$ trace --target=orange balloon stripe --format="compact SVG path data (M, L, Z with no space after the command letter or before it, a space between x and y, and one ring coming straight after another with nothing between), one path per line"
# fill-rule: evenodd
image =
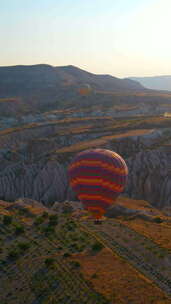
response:
M98 211L100 214L104 214L105 212L105 210L104 209L100 207L96 207L92 206L93 207L88 207L86 208L90 211L96 211L94 212Z
M90 194L92 195L86 194L79 194L79 196L78 196L80 200L85 200L83 199L88 200L99 200L104 202L108 204L112 204L114 201L114 199L106 198L108 197L100 195L96 195Z
M121 185L119 185L113 182L114 183L111 183L101 178L92 179L88 178L84 178L78 177L79 178L74 178L71 182L71 186L73 187L77 185L77 184L94 185L99 185L99 186L101 185L107 188L108 188L113 191L118 192L122 192L124 187Z
M115 168L110 165L107 164L99 160L98 161L94 160L81 160L77 162L72 164L70 167L71 170L81 166L82 165L94 167L92 166L99 166L112 172L122 175L127 175L128 171L127 173L127 169L126 165L124 169L119 168Z

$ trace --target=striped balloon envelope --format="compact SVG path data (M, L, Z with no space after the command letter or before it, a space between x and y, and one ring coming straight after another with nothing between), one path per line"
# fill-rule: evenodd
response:
M126 184L128 173L128 169L126 164L122 157L116 153L112 151L103 149L93 149L84 151L75 156L69 167L69 176L70 184L72 188L77 195L79 199L83 204L85 209L89 210L93 215L97 219L101 218L106 211L116 199L120 193L124 190Z

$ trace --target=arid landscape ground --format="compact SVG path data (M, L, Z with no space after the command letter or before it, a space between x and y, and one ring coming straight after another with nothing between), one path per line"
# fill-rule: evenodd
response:
M119 81L117 78L106 75L98 76L81 70L72 66L55 68L47 65L39 65L30 67L0 68L0 150L0 304L77 304L98 304L102 303L117 304L171 304L171 152L171 118L164 114L171 112L171 92L147 90L136 82ZM77 152L96 147L112 150L120 154L126 161L129 171L128 182L124 192L106 213L101 225L95 225L92 219L83 209L68 183L68 166ZM87 82L91 88L86 92Z
M171 253L171 246L157 242L156 237L159 230L161 239L166 238L165 229L169 235L170 225L169 218L161 214L158 210L154 209L155 215L152 222L141 219L141 227L137 216L125 216L123 210L119 209L121 214L114 218L104 218L102 225L94 225L94 221L85 213L81 210L79 218L72 211L72 204L67 202L58 214L53 208L47 208L36 201L25 199L10 203L0 201L0 234L1 249L0 256L1 287L1 303L111 303L170 303L171 283L170 277ZM131 203L135 204L133 210L139 211L139 201L130 200L128 204L128 199L120 198L117 204L126 204L126 208L132 208ZM162 219L162 223L157 223L159 214ZM148 211L149 203L142 209ZM153 230L155 225L156 235Z

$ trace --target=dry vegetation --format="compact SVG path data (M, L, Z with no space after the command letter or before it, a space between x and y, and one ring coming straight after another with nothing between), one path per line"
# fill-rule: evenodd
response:
M15 102L19 100L16 98L0 98L0 102L6 102L4 103L9 102Z
M171 222L170 217L166 216L162 211L157 209L152 206L147 202L142 200L136 200L128 198L123 197L119 197L117 201L118 204L129 209L133 209L136 211L142 212L147 215L148 215L149 219L147 221L138 217L138 216L134 217L130 217L128 220L126 217L121 216L119 220L129 227L151 239L162 247L170 250L171 252ZM156 223L155 220L157 218L161 219L161 223Z
M90 254L81 254L76 256L75 259L78 260L81 265L81 270L86 279L92 282L94 288L99 292L103 294L114 303L121 304L133 303L139 304L162 303L169 304L170 302L163 292L150 281L143 276L130 266L127 262L111 252L111 250L105 248L100 252L95 255Z
M82 141L78 143L56 150L56 153L75 152L79 152L77 151L84 150L90 148L96 147L104 145L109 141L116 139L132 136L136 136L141 135L148 134L152 132L153 132L153 130L145 129L140 129L136 130L133 130L123 133L115 135L104 136L99 139L92 140L84 142L85 141Z
M159 97L169 99L171 98L171 93L167 92L161 92L150 90L151 91L137 92L130 92L132 93L128 92L117 92L105 91L97 90L99 91L95 91L100 94L104 94L116 96L128 96L126 97L130 96L145 97Z
M122 230L120 226L114 228L112 220L106 219L102 227L94 226L91 220L88 225L88 229L82 224L85 220L84 211L82 218L77 219L76 212L70 213L72 208L63 208L57 218L55 211L48 209L33 201L26 199L22 206L22 199L15 203L0 202L0 246L4 249L0 251L0 269L1 279L0 290L4 292L0 296L0 303L5 304L21 304L28 303L35 303L33 302L48 304L64 304L68 303L75 304L115 304L125 304L129 303L136 304L169 304L170 300L164 292L154 284L152 280L145 276L129 264L128 260L119 256L113 248L109 249L109 245L101 235L102 230L109 232L109 234L114 236L112 229L119 229L122 235ZM9 216L12 222L5 224L4 219L5 214ZM148 209L148 203L142 201L139 207ZM97 230L97 235L91 230L91 226ZM136 205L133 201L131 206L135 208ZM24 230L19 229L20 226L24 226Z
M152 222L146 222L143 220L138 218L130 221L123 220L124 223L131 228L139 232L149 238L153 240L158 244L163 247L169 249L171 252L171 222L167 223L167 222L160 223L160 224Z
M121 197L118 197L114 204L114 206L117 204L126 208L132 210L143 213L144 214L148 215L151 220L156 217L160 217L164 220L168 220L169 219L167 216L166 217L162 211L156 208L155 208L149 203L147 201L141 200L132 199L127 197L119 196Z

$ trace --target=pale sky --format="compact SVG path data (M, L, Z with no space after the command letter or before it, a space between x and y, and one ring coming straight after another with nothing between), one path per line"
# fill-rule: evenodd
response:
M117 77L142 76L165 75L171 75L171 0L0 0L0 66L23 64L31 64L46 63L56 66L69 65L71 64L93 73L102 74L110 74Z

